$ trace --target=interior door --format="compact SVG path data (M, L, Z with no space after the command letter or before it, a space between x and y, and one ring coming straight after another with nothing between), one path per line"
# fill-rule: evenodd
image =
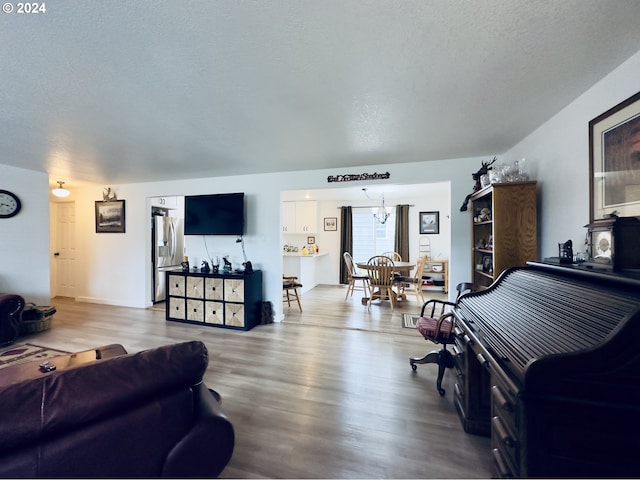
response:
M56 216L56 222L54 235L52 236L53 242L53 257L52 262L56 278L54 296L77 297L76 266L77 252L75 228L75 202L61 202L55 204Z

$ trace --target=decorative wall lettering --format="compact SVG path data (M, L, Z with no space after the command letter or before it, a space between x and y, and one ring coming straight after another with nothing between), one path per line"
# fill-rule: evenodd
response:
M373 180L390 179L390 172L380 173L376 173L371 174L367 173L355 174L349 174L329 176L327 178L328 183L335 182L359 181L368 180Z

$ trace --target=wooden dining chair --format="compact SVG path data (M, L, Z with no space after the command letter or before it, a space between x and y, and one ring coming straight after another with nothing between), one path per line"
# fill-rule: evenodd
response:
M398 296L405 298L407 293L414 294L419 305L425 304L425 301L422 289L423 275L425 264L427 260L427 256L425 255L418 259L414 274L411 276L404 276L400 275L394 277L394 282L396 285Z
M370 258L367 263L367 267L371 292L368 304L369 310L373 299L389 299L392 310L395 308L396 298L396 294L393 289L394 283L394 272L395 268L394 261L389 257L378 255Z
M385 252L380 255L388 257L395 262L398 261L402 261L402 258L400 254L396 252Z
M291 304L291 295L296 300L301 313L302 309L300 298L300 294L299 290L302 286L302 284L298 282L298 276L283 276L283 300L287 301L289 308Z
M365 298L370 296L369 276L367 274L361 273L355 267L352 256L349 252L344 252L343 255L344 260L347 270L348 276L347 293L346 291L345 301L350 295L352 296L354 290L359 289L363 290ZM362 282L361 286L357 285L357 282Z

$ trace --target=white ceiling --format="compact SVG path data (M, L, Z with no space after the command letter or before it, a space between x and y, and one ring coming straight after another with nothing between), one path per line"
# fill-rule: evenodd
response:
M47 0L45 14L0 13L0 163L47 172L57 181L112 184L159 180L483 156L489 158L508 149L640 49L640 0L567 0L173 0L135 1L125 0Z

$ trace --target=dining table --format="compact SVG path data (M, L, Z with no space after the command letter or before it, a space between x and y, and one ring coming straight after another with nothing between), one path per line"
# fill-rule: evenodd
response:
M400 276L409 276L410 272L416 266L416 262L394 261L393 263L394 267L393 269L394 273ZM371 297L362 297L362 304L364 305L375 299L380 299L384 298L379 290L371 292ZM367 271L378 268L376 265L370 265L366 262L357 262L356 266L360 269ZM402 299L403 295L399 295L392 287L391 291L394 296L394 300L391 301L395 303L397 300Z
M416 266L416 262L394 261L394 271L403 276L408 276L411 270ZM373 267L366 262L357 262L356 264L359 269L366 270Z

